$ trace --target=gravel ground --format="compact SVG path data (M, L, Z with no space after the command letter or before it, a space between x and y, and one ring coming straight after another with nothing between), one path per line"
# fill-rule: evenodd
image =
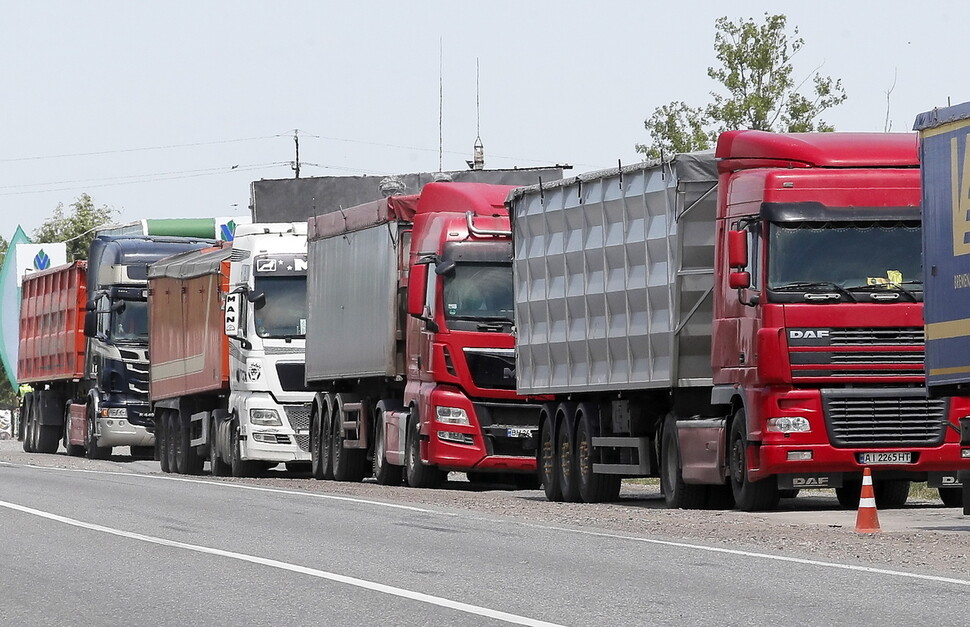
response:
M604 504L547 503L541 490L514 490L493 486L483 488L469 484L461 474L453 473L443 489L429 490L381 486L369 480L359 484L320 481L282 471L282 466L259 479L212 479L216 480L428 506L440 509L507 517L521 523L570 527L826 561L857 564L970 579L970 517L963 517L961 509L944 508L938 500L911 500L904 509L879 511L882 533L864 534L854 532L855 512L840 510L832 492L804 492L795 499L783 500L777 512L749 513L734 511L690 511L665 509L657 486L625 482L620 502ZM131 460L125 448L116 448L112 460L98 461L68 457L62 451L56 455L24 454L19 441L0 441L0 461L14 464L160 474L157 462Z

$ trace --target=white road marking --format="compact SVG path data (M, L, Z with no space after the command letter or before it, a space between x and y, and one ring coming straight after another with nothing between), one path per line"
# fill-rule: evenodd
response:
M562 627L555 623L551 623L483 607L339 574L260 557L165 539L89 523L12 503L0 501L2 507L80 528L96 531L124 538L148 543L233 559L315 577L364 589L502 621L513 624L540 627Z
M736 549L698 545L688 543L660 540L600 532L572 529L529 523L522 523L527 526L545 530L565 532L604 538L626 540L634 542L720 553L770 560L831 568L877 574L930 581L938 583L947 583L970 587L970 580L928 575L864 566L814 560L753 552Z
M716 553L732 554L746 557L868 573L966 586L970 586L970 580L928 575L864 566L791 557L679 542L652 539L633 536L559 527L519 521L514 521L524 526L546 530L681 548ZM342 501L400 509L444 516L464 518L489 522L494 520L475 515L465 516L455 513L357 498L297 491L286 490L162 475L154 475L78 469L57 468L0 462L0 465L26 467L37 469L85 473L118 475L194 483L285 494Z

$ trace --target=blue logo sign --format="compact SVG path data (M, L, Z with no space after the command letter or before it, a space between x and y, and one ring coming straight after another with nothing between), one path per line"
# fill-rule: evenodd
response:
M236 223L232 220L227 223L221 225L221 238L225 241L231 242L234 238L234 232L236 227Z
M35 256L33 260L34 269L39 270L44 270L50 268L50 258L45 251L41 248Z

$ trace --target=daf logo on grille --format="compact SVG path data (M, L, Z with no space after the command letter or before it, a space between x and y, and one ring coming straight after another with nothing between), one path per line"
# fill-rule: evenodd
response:
M789 332L789 339L813 339L828 338L830 334L829 329L791 329Z

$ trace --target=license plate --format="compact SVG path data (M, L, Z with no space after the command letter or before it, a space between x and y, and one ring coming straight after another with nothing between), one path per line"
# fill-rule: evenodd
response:
M533 429L525 428L509 428L507 431L507 437L512 438L527 438L532 437Z
M891 464L912 463L912 452L872 452L868 453L858 453L858 459L859 463L864 465Z

